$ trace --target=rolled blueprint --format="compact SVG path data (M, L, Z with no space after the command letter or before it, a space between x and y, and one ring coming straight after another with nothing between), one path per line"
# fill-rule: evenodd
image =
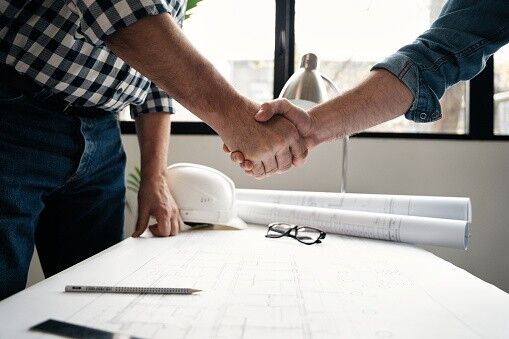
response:
M456 197L444 197L422 196L343 193L314 192L298 191L262 190L248 189L236 189L236 196L238 200L252 201L290 205L320 207L325 208L358 211L437 218L461 220L472 222L470 198Z
M438 218L421 217L402 215L355 211L305 206L286 205L270 203L265 203L237 200L238 216L247 223L262 224L266 225L273 222L281 222L317 228L325 232L360 237L415 244L443 246L467 250L469 238L469 221Z

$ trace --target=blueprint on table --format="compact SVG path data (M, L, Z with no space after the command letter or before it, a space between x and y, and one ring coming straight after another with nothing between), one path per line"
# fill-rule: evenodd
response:
M399 268L400 256L409 256L402 260L437 258L422 250L380 242L361 241L331 235L321 245L305 246L292 239L268 239L264 237L264 229L255 228L244 231L201 231L184 234L170 240L158 239L128 240L139 245L141 252L152 241L156 249L150 258L117 281L118 285L134 286L185 287L203 289L202 293L189 296L134 296L102 295L83 307L67 320L97 327L144 337L159 338L323 338L446 337L471 338L479 335L424 288L425 282L414 281ZM126 254L120 247L114 255L127 262L133 248L126 247ZM70 283L88 283L79 279Z

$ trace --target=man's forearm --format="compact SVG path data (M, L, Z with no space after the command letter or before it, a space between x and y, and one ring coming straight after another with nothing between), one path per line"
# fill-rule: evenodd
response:
M131 25L115 32L107 40L108 47L123 60L148 78L215 130L230 149L242 151L250 160L254 161L254 174L261 178L266 173L273 173L284 168L288 163L303 161L307 154L304 141L299 135L294 125L284 118L277 118L264 124L258 124L253 117L259 109L259 105L238 93L219 73L190 43L168 13L146 17Z
M131 25L118 31L111 35L107 42L108 47L116 54L155 83L180 103L217 131L224 128L225 121L224 117L236 110L245 109L245 100L190 43L170 15L166 13L161 15L146 17Z
M309 112L314 125L312 133L313 144L317 144L356 133L397 117L405 113L410 107L413 101L413 96L407 86L396 77L387 71L383 70L374 70L367 79L353 89L331 100L312 108Z
M141 159L141 165L142 177L147 179L159 176L164 176L167 165L167 160L170 131L170 126L171 122L169 114L164 112L156 112L142 115L136 119L135 123L138 137Z
M149 227L150 217L154 217L157 223L150 225L150 229L153 234L157 236L166 236L178 234L179 230L183 223L179 213L177 204L171 195L167 175L167 159L170 131L170 115L165 112L155 112L142 115L136 118L136 126L139 142L141 157L141 180L138 195L138 213L135 232L133 233L133 237L138 237Z

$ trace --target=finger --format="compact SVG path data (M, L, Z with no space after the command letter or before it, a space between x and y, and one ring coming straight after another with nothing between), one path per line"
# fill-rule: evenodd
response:
M251 171L253 168L253 162L249 160L247 160L243 161L240 165L240 167L244 170L246 170Z
M178 208L177 207L177 211L175 215L177 222L177 227L178 229L177 234L183 231L188 230L191 228L190 226L186 225Z
M180 217L180 213L179 216L178 220L179 226L179 232L183 230L185 230L185 223L184 223L182 218Z
M179 225L178 218L175 216L171 218L171 229L170 236L174 236L178 234L179 230Z
M278 164L275 156L274 156L262 162L265 168L265 175L271 175L277 172L278 168Z
M160 236L161 236L165 237L170 235L172 230L171 221L171 214L170 214L165 211L156 215L157 224L157 228L159 232Z
M245 158L242 152L238 151L233 151L230 156L232 161L236 163L240 164L245 161Z
M290 150L292 158L292 162L294 166L299 166L305 163L306 158L308 154L308 150L305 144L305 143L299 141L290 145Z
M254 176L258 179L262 179L265 174L265 168L263 163L261 162L256 162L253 167L253 169L252 171Z
M171 226L172 230L171 235L176 235L179 233L180 227L180 223L181 217L178 208L175 208L172 213L171 224Z
M262 104L262 105L259 111L255 116L255 120L262 122L268 121L273 115L278 114L283 115L287 119L293 123L301 135L306 135L311 127L311 121L309 115L302 109L294 105L288 100L284 98L274 99L272 102Z
M250 176L254 176L253 170L251 169L249 170L244 170L245 174L249 175Z
M314 136L309 136L305 138L305 146L309 152L311 150L320 144L320 141Z
M223 151L226 153L230 153L230 151L227 145L225 144L223 144Z
M165 236L160 230L158 227L158 224L153 224L155 225L151 225L148 227L152 234L157 237L165 237Z
M278 172L281 173L288 171L291 168L292 164L292 154L289 148L287 148L283 150L277 153L276 152L276 157L278 164Z
M140 236L146 229L148 225L149 220L150 216L149 211L150 210L140 207L138 209L138 214L136 226L135 230L131 236L135 238Z

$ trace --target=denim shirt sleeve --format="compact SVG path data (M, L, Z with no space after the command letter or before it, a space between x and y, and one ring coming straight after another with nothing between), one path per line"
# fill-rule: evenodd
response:
M487 59L501 47L509 42L509 0L450 0L444 6L438 18L427 31L422 34L411 44L405 46L378 64L374 65L372 69L384 69L392 73L405 83L414 95L413 104L405 115L407 119L417 122L430 122L441 118L441 109L439 101L447 88L462 80L469 80L479 73L485 66Z

